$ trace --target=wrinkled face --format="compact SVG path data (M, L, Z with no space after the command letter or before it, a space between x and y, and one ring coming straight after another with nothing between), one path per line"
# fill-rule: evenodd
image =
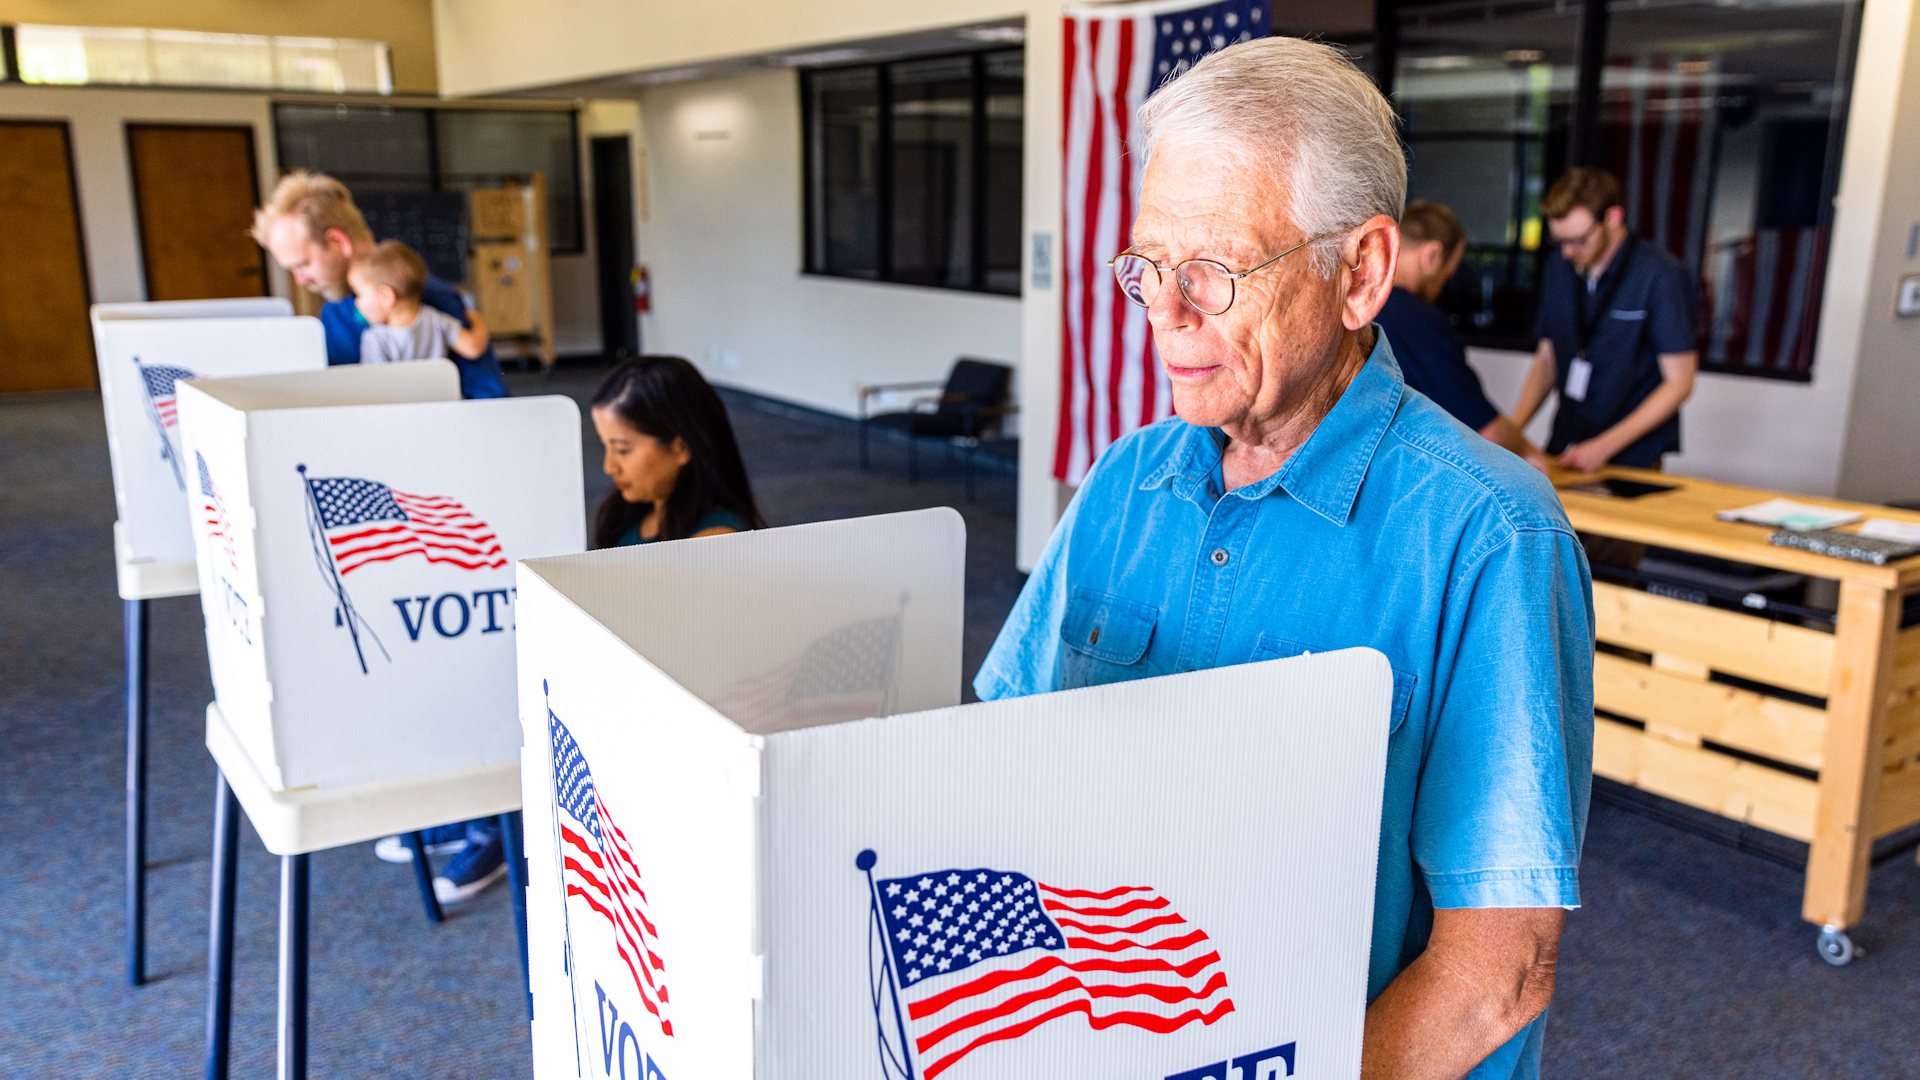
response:
M668 444L629 425L610 407L600 406L591 410L592 421L605 449L602 469L611 479L624 500L630 503L663 502L671 495L680 472L691 460L691 453L683 440L677 438Z
M1208 427L1264 423L1289 412L1327 370L1343 333L1339 277L1321 279L1310 267L1310 250L1303 249L1235 283L1234 301L1222 315L1206 315L1186 304L1170 273L1147 312L1158 352L1170 380L1175 412L1188 423ZM1220 153L1217 147L1189 147L1163 141L1156 149L1143 178L1140 211L1132 232L1132 250L1165 268L1194 257L1218 261L1235 272L1251 269L1309 238L1290 221L1286 188L1266 170Z
M396 303L395 290L389 286L373 283L356 271L348 271L348 281L354 297L356 307L369 324L380 325L386 322Z
M353 253L343 235L335 230L318 239L311 236L306 223L297 217L281 216L273 220L268 228L266 247L277 263L291 275L296 283L330 300L338 300L348 295L347 268Z

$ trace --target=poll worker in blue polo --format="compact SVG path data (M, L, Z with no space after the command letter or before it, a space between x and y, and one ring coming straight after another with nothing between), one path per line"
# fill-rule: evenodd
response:
M1658 245L1635 238L1626 225L1620 184L1612 175L1596 168L1572 168L1556 181L1541 201L1541 211L1558 252L1549 258L1542 277L1535 360L1513 414L1524 427L1552 393L1559 396L1547 449L1563 468L1586 472L1608 464L1660 469L1664 455L1681 449L1680 408L1692 393L1697 371L1694 282L1683 267Z
M298 283L328 300L321 312L329 365L358 364L361 360L361 338L369 325L358 309L346 276L353 257L373 249L375 239L346 187L337 180L320 173L296 169L281 179L265 205L256 211L252 235ZM462 394L466 398L494 398L508 395L499 363L490 344L478 358L451 356L459 372ZM468 325L467 306L461 294L448 283L429 274L421 290L421 303Z
M1369 1078L1536 1078L1565 912L1579 904L1578 865L1588 808L1592 741L1592 602L1585 557L1545 477L1406 389L1389 342L1372 323L1392 283L1406 174L1392 107L1341 51L1278 36L1227 47L1166 85L1139 110L1148 161L1130 247L1113 261L1124 292L1147 310L1159 358L1171 382L1175 416L1121 438L1100 456L1051 538L973 685L988 700L1365 645L1388 657L1394 685L1369 975L1362 1074ZM1259 836L1245 837L1245 858L1261 858Z

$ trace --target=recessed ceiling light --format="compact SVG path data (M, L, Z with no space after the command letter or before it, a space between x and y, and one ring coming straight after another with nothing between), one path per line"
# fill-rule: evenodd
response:
M1475 62L1473 57L1461 55L1445 55L1429 57L1417 57L1410 60L1410 65L1417 70L1444 70L1471 67Z
M1025 38L1024 26L985 26L961 28L956 32L958 36L972 40L984 42L1005 42L1014 43L1023 42Z

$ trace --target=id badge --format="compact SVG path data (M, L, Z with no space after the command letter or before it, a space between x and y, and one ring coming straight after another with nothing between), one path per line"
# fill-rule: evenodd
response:
M1584 402L1587 395L1594 366L1581 354L1573 358L1570 365L1564 391L1566 397L1577 402Z

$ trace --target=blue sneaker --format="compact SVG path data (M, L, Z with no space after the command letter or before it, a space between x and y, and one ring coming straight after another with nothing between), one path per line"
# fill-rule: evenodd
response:
M467 842L467 831L465 823L453 823L421 831L424 845L429 856L436 857L458 851ZM386 863L405 864L412 862L413 855L403 836L396 835L382 838L375 843L375 856Z
M499 834L474 830L459 852L452 857L434 880L436 898L443 904L459 903L473 898L505 877L509 871L504 860L504 846Z

